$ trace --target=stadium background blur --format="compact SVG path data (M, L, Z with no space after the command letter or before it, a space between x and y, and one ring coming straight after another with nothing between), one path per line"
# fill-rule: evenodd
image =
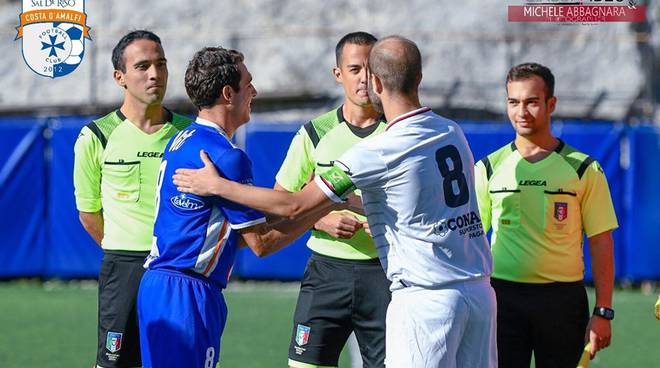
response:
M175 111L194 115L183 86L183 74L190 56L202 46L219 45L243 51L260 95L254 102L252 120L237 136L237 142L254 159L256 184L270 187L293 134L303 122L341 103L342 92L329 73L334 63L334 45L347 31L364 30L380 36L398 33L417 42L423 55L422 103L462 124L477 160L514 137L506 118L504 79L510 65L532 60L549 66L555 74L558 105L552 124L555 134L598 159L606 170L621 227L615 233L616 275L619 288L615 294L614 345L598 357L593 367L653 364L660 361L658 325L652 317L651 309L660 276L660 211L658 160L660 153L659 109L660 83L660 3L647 1L647 23L557 24L507 22L507 5L524 5L524 1L350 1L196 1L189 4L172 1L85 1L92 41L87 40L83 62L72 74L55 79L38 76L25 65L21 53L21 40L13 41L22 2L15 0L0 0L0 64L6 68L0 77L0 278L0 341L0 367L84 367L93 359L96 304L94 283L102 254L79 224L74 204L72 183L73 141L86 122L119 106L122 94L112 79L110 53L117 40L130 30L146 28L161 36L170 73L165 105ZM298 281L309 253L302 240L270 258L258 259L247 251L240 253L232 276L237 280L228 291L230 318L223 342L223 366L273 367L284 366ZM276 280L294 283L248 282L238 280ZM341 366L351 366L347 357Z

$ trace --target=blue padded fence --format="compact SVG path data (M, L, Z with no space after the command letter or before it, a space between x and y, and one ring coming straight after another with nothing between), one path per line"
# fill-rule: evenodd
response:
M80 225L74 201L72 180L73 145L81 128L90 118L77 116L49 118L0 118L0 205L0 224L3 235L0 245L0 278L37 276L66 278L93 277L97 275L102 253ZM639 280L660 278L660 248L654 244L660 237L660 198L653 189L660 187L660 172L657 161L660 157L660 128L596 122L585 124L557 121L553 123L554 133L568 143L589 154L600 162L607 176L620 226L614 233L617 279ZM301 122L253 122L247 125L244 134L245 149L253 161L256 185L272 187L275 174L284 158L289 144ZM240 251L233 273L243 278L293 280L300 279L310 252L305 246L307 235L288 247L269 257L258 259L247 249ZM511 141L514 133L509 125L496 122L465 121L461 123L477 161L493 150ZM586 277L590 278L588 251L585 251Z

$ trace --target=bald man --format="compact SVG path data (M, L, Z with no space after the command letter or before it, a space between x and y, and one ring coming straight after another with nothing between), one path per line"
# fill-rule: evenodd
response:
M418 90L422 77L421 55L414 42L399 36L391 36L380 40L373 47L369 56L369 96L375 107L384 112L388 125L384 133L355 145L334 162L334 167L320 176L300 192L288 193L244 185L221 178L203 153L199 153L209 163L201 170L178 170L173 179L181 191L204 195L217 195L259 210L295 219L323 204L348 200L352 208L359 207L359 200L348 195L357 188L361 190L363 207L382 265L391 283L392 299L388 307L386 326L386 364L388 368L431 367L496 367L496 301L489 280L492 269L492 257L480 220L474 187L473 157L463 133L456 123L439 116L420 104Z

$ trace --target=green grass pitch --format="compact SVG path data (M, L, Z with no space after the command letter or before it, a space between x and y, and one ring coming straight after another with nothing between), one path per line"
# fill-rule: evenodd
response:
M0 283L0 367L5 368L47 367L51 368L92 367L96 346L96 287L94 282L54 282L12 281ZM233 283L225 293L230 315L222 341L221 368L244 367L285 367L291 328L291 319L297 295L297 284L259 283ZM642 295L638 290L616 290L615 295L616 318L613 323L613 335L612 346L599 354L589 367L656 367L660 359L660 321L655 320L652 313L655 295ZM348 357L344 354L340 363L340 368L349 368ZM593 288L588 292L593 299Z

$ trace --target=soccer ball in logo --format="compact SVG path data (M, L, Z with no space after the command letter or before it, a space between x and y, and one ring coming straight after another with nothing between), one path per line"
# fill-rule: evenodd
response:
M82 60L84 52L84 46L83 31L81 26L71 23L54 23L55 27L64 30L67 34L69 38L71 43L70 54L63 62L70 65L79 64Z
M70 41L69 55L60 63L55 65L59 73L67 74L73 71L81 63L84 53L84 44L83 31L81 26L71 23L54 23L55 27L64 31L65 31Z
M446 220L443 219L438 223L433 226L433 230L434 234L438 235L442 237L443 237L448 233L449 229L446 223Z

